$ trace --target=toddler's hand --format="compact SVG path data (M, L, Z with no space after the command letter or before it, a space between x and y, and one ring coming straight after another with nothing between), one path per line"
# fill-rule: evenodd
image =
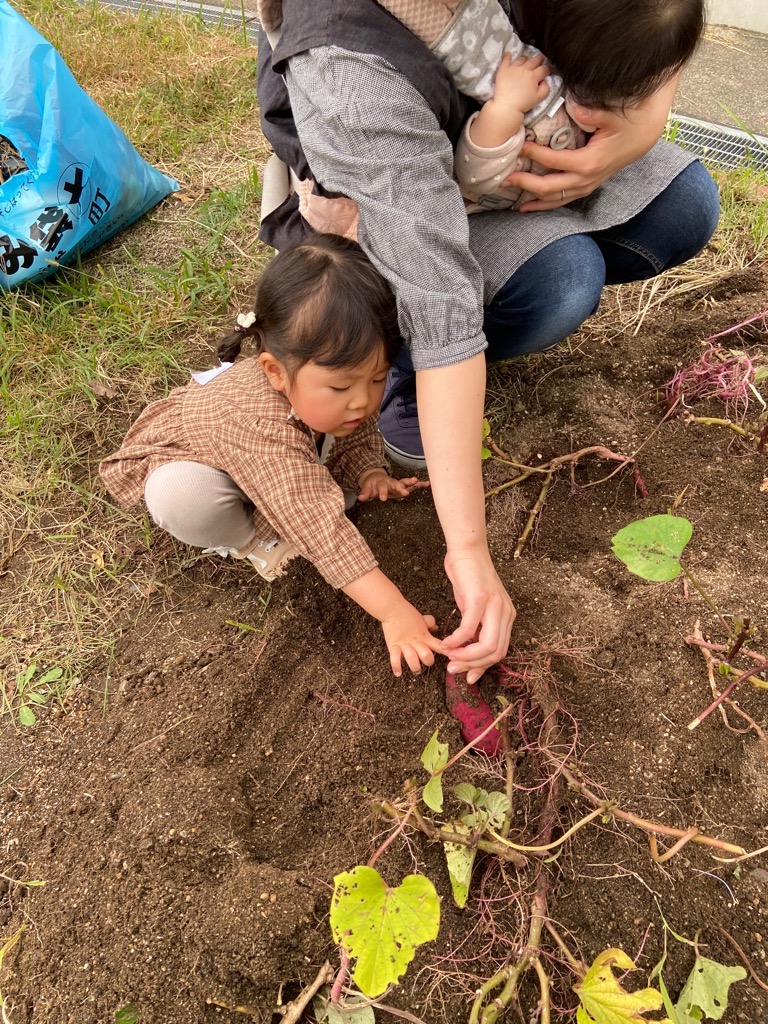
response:
M362 474L359 481L359 487L358 500L362 502L378 497L382 502L392 498L396 500L402 500L418 489L428 488L430 483L421 481L416 477L400 479L396 479L389 476L384 469L371 469Z
M434 664L434 652L442 653L442 641L431 634L437 629L435 619L430 615L423 615L407 601L403 600L401 605L389 618L382 620L382 628L390 656L390 662L394 675L399 678L402 674L402 658L414 674L420 673L422 665L429 666Z
M549 87L545 80L550 71L542 55L531 57L521 57L513 61L510 52L505 52L495 78L493 100L524 114L548 95Z

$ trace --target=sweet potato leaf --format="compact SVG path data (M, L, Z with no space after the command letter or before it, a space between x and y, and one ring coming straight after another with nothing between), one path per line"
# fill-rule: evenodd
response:
M576 1024L641 1024L645 1021L650 1024L643 1015L647 1012L658 1010L662 1005L662 994L655 989L648 988L632 993L626 991L613 974L613 966L623 971L635 969L635 964L621 949L611 948L598 955L581 983L573 987L582 1003L577 1009ZM660 1024L672 1024L666 1017Z
M729 967L699 955L676 1004L676 1008L685 1024L689 1021L696 1022L705 1019L720 1020L727 1009L730 984L746 978L746 971L741 966Z
M423 876L409 874L397 888L388 888L375 868L359 865L349 871L334 877L335 887L331 905L330 921L334 942L341 944L357 962L352 977L359 990L371 999L379 996L404 973L418 946L437 937L440 917L439 898L430 880Z
M459 908L464 908L467 901L473 866L477 849L460 844L446 842L444 845L451 887L454 901ZM459 821L453 824L454 831L467 835L470 833L470 829Z
M440 742L438 738L438 730L435 730L423 752L420 759L426 770L431 774L438 772L445 766L448 760L449 746ZM437 813L441 812L443 807L443 792L441 775L429 780L422 792L422 797L426 805L433 811Z
M693 527L686 518L669 515L657 515L633 522L616 533L612 539L612 548L615 555L624 562L630 571L644 579L652 581L672 581L682 572L679 559L692 534Z

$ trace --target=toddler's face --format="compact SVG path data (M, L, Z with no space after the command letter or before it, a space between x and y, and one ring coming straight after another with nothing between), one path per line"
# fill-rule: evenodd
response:
M298 417L314 431L341 437L348 436L364 420L377 412L383 397L388 365L382 349L378 349L368 360L356 367L335 369L309 362L302 366L286 384L284 391Z

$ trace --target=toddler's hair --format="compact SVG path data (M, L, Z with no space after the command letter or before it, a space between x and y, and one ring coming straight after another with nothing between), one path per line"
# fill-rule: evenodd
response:
M304 242L281 251L266 267L259 282L254 308L255 320L250 326L240 328L220 341L217 350L221 361L231 361L239 354L243 338L255 337L260 352L269 351L293 374L309 361L331 368L359 366L381 347L390 364L401 346L395 296L389 284L371 263L357 243L338 235L318 234Z
M705 0L551 0L543 5L540 0L525 0L524 8L532 13L527 22L535 31L538 15L532 8L544 9L546 20L541 26L536 43L563 79L566 88L577 102L595 108L618 109L647 98L685 65L696 49L705 25Z

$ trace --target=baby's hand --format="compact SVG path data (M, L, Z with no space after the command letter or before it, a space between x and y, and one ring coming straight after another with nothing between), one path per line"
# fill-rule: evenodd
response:
M429 482L422 482L416 477L400 479L396 479L389 476L383 468L376 468L364 472L359 479L359 487L358 500L362 502L378 497L382 502L392 498L396 500L401 500L407 497L416 490L430 487Z
M390 656L390 662L394 675L399 678L402 674L402 658L414 674L421 672L422 665L429 666L434 664L434 652L442 653L442 642L432 634L437 629L435 619L430 615L423 615L413 606L404 599L395 612L381 623Z
M513 61L510 52L505 52L495 78L493 101L524 114L548 95L549 87L545 80L550 71L542 55L531 57L523 56Z

